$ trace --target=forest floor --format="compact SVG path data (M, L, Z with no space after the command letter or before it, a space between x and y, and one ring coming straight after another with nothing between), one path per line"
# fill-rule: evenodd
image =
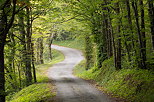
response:
M60 51L64 54L65 58L65 60L54 65L48 70L48 75L49 79L53 80L54 84L56 85L57 91L57 95L55 98L56 101L61 102L115 102L112 98L107 95L108 94L103 93L96 88L88 82L82 79L76 77L71 73L73 73L73 69L80 61L84 60L84 59L83 55L81 51L70 48L63 47L54 45L52 45L52 49L53 48Z

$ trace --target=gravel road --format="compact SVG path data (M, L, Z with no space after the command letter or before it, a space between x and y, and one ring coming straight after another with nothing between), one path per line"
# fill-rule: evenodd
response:
M59 46L55 45L50 46L54 49L61 51L64 55L65 56L65 60L52 66L48 71L48 77L53 80L54 84L56 85L57 91L56 102L113 102L109 97L98 90L96 88L86 81L82 79L76 77L72 74L74 66L78 64L78 63L84 59L83 55L82 57L82 52L78 50L64 47Z

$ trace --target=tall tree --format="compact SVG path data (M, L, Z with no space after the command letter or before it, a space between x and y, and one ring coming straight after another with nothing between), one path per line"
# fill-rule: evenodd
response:
M13 23L16 12L16 0L3 0L5 1L0 1L1 5L0 6L0 56L1 54L0 59L0 100L1 102L5 102L5 82L4 67L4 46L6 41L6 37Z

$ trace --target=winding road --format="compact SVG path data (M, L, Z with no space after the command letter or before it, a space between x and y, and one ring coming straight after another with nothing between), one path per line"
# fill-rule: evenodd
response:
M57 91L56 102L115 102L112 100L106 95L101 92L89 83L86 81L82 79L75 77L73 74L72 75L74 66L78 64L78 63L84 59L83 55L82 57L82 52L78 50L70 48L63 47L55 45L50 46L54 49L61 51L64 55L65 57L64 61L61 62L54 65L50 68L49 68L48 72L48 76L52 81L53 79L55 86L56 84Z

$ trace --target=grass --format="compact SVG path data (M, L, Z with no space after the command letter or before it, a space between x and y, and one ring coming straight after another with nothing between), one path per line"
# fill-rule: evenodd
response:
M14 96L12 101L10 102L46 102L46 100L48 100L50 98L55 96L56 94L55 92L51 92L51 90L54 90L54 87L50 87L52 86L50 84L42 83L37 83L39 84L34 84L27 87L23 89Z
M78 49L84 51L84 40L82 39L74 39L76 40L71 40L57 41L53 41L53 45L54 44L67 47Z
M12 96L12 99L7 101L8 102L48 102L48 101L48 99L52 99L56 94L55 90L54 85L53 86L50 82L49 84L49 80L46 74L47 69L52 66L52 65L61 61L65 59L64 58L63 54L56 50L53 50L53 60L51 62L44 64L38 65L36 66L37 78L37 83L24 88L20 91L16 93ZM49 102L53 102L51 100Z
M95 69L98 69L94 67L87 71L85 69L85 61L82 61L79 65L78 64L74 70L74 74L79 77L88 80L92 80L96 81L99 86L100 89L114 95L114 97L119 97L124 98L130 101L135 102L154 102L154 75L151 71L140 69L124 69L117 71L115 71L115 69L113 65L113 61L114 60L110 59L103 62L103 66L101 69L97 70Z

